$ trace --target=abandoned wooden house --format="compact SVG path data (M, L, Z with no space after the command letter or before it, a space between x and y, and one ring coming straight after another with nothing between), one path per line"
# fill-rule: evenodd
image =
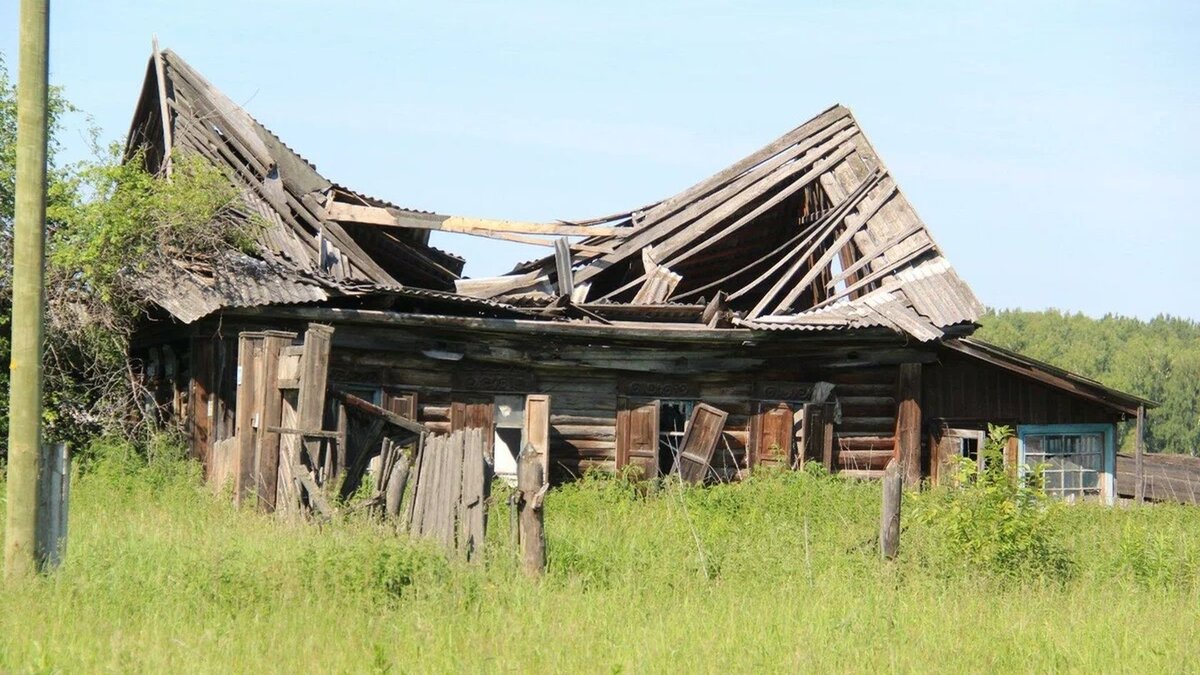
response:
M589 470L630 471L652 478L675 470L689 480L731 480L756 467L822 462L828 470L862 478L877 477L893 456L902 460L908 481L939 477L950 461L966 456L980 461L987 422L1014 426L1005 461L1046 465L1046 490L1067 497L1114 499L1116 425L1153 403L970 337L984 308L957 274L846 107L832 106L744 159L661 202L590 221L527 223L431 214L370 197L322 177L309 163L168 49L151 56L128 139L152 171L167 171L174 156L198 154L226 171L243 195L239 211L264 222L255 255L230 251L226 260L197 265L194 260L145 274L143 285L154 306L133 354L155 398L153 404L187 424L192 450L214 480L229 476L273 505L282 433L340 437L342 448L306 470L335 474L379 452L379 423L407 431L445 433L455 429L481 428L496 474L513 476L516 455L525 446L544 446L550 481L567 481ZM431 230L522 242L546 247L546 255L497 278L463 278L464 259L429 245ZM321 411L296 400L298 338L328 340L325 368L331 393ZM346 441L354 411L391 411L377 424L370 442ZM251 386L281 395L281 404L245 394Z

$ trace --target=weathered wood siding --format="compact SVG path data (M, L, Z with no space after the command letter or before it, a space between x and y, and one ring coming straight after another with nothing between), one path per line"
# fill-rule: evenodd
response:
M926 365L923 370L922 389L923 415L926 420L942 419L952 421L1021 424L1112 423L1115 415L1100 405L1017 375L1006 370L950 351L940 354L940 363Z
M488 426L495 395L550 395L550 478L557 483L593 470L618 470L622 411L651 401L678 399L707 403L728 414L711 462L718 475L728 478L757 463L784 465L791 461L827 461L805 450L801 420L815 382L829 382L840 417L833 426L831 468L865 477L877 476L896 451L898 366L880 363L921 362L922 465L927 474L932 425L948 422L1031 424L1113 422L1115 417L1100 405L961 354L938 348L855 347L833 344L821 351L811 345L794 355L777 349L769 354L718 346L686 345L677 350L616 342L599 346L508 335L501 337L463 333L427 334L404 330L352 325L335 327L329 381L337 386L382 389L384 407L415 407L415 418L434 433L447 434L457 427ZM280 329L303 330L304 324L265 320L240 322L228 320L191 327L187 339L156 343L160 380L168 357L162 346L175 343L174 396L156 381L154 398L181 408L193 437L193 453L210 468L212 447L234 434L237 335L243 330ZM770 447L777 446L782 455L770 456Z

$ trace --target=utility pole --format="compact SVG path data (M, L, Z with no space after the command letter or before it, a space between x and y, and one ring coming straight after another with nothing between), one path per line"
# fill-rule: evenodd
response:
M6 578L11 581L29 577L37 570L35 545L41 436L45 212L46 208L48 55L49 0L21 0L19 23L19 61L17 95L17 133L11 359L10 370L10 429L9 433L5 557Z

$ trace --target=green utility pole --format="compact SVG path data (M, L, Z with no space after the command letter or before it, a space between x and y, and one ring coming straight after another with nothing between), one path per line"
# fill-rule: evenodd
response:
M11 357L10 418L5 555L6 579L16 580L30 576L36 571L35 531L37 518L39 453L41 443L44 258L47 158L48 0L20 0L19 61L17 99L17 138Z

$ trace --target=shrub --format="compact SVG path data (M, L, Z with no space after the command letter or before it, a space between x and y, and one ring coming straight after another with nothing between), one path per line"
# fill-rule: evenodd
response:
M1073 571L1073 561L1059 542L1056 514L1061 507L1044 494L1039 467L1024 471L1024 476L1004 465L1003 450L1013 433L1011 427L989 425L985 452L985 468L979 471L973 461L964 459L960 464L956 485L936 488L925 494L914 496L912 520L921 536L922 553L930 558L934 569L944 570L964 566L999 577L1066 579Z

